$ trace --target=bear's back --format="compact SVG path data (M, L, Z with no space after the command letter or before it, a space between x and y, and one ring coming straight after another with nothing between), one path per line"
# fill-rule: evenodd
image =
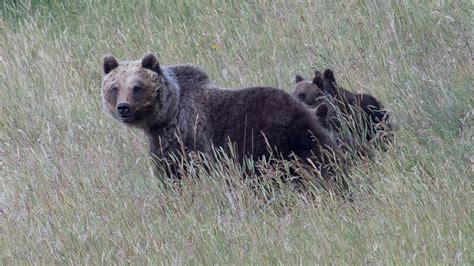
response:
M189 64L181 64L179 65L173 65L165 67L164 69L168 74L176 82L179 87L182 94L186 94L197 90L201 90L205 87L212 83L207 74L202 69L197 66Z
M238 145L239 156L251 154L257 156L268 154L268 144L277 149L279 153L286 157L293 152L302 157L308 157L310 152L314 150L316 144L310 135L314 134L320 143L332 146L329 137L313 115L304 105L282 90L270 87L251 87L242 89L216 89L208 92L212 94L209 104L211 108L209 112L213 130L212 141L218 146L225 146L226 141L230 140Z

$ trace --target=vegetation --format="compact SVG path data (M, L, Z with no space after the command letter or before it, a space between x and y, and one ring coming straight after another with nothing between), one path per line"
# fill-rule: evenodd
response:
M327 1L323 0L231 1L202 0L180 1L55 1L7 1L0 2L0 258L2 264L49 263L101 264L106 263L141 263L212 264L216 263L275 264L315 263L328 264L474 264L474 241L473 146L474 104L472 54L473 4L469 1ZM374 161L360 161L351 171L353 203L317 190L311 199L287 189L263 199L241 181L238 168L225 160L215 165L209 175L195 182L185 181L179 190L163 189L160 180L152 175L146 140L141 132L121 126L102 112L100 91L102 75L102 57L109 52L122 59L138 59L148 52L157 53L163 64L192 63L202 66L217 84L228 87L268 85L291 91L295 74L312 75L314 69L330 67L335 70L340 84L348 89L368 92L379 98L392 113L397 125L395 143L386 151L376 151ZM268 176L279 174L268 168ZM233 180L231 189L225 180Z

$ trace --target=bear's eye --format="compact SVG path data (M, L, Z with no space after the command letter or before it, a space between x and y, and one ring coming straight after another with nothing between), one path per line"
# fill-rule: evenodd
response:
M118 92L118 88L117 87L113 87L110 91L112 94L112 95L116 95Z
M133 94L136 96L140 96L143 92L144 91L143 88L139 87L140 86L135 86L133 89Z
M142 93L143 89L140 87L137 86L133 87L133 93L137 94L138 93Z
M304 93L300 93L298 96L300 100L304 101L306 97L306 94Z

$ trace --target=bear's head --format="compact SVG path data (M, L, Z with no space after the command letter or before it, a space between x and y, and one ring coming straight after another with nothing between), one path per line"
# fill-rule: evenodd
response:
M138 61L130 61L118 63L116 59L110 55L105 56L103 62L103 68L105 75L102 84L102 96L105 110L110 115L117 120L130 126L143 127L150 126L154 123L159 122L167 117L170 105L169 100L171 95L175 95L177 90L173 88L163 71L156 57L152 54L148 54Z
M311 107L315 107L321 104L324 100L325 96L322 90L323 88L323 78L319 71L315 71L315 76L312 81L307 80L300 76L301 75L296 75L295 79L296 85L292 93L293 97L294 97L300 101Z
M300 101L306 104L313 112L323 127L331 131L336 131L340 127L340 123L338 119L338 110L337 105L334 104L333 100L334 90L336 85L334 76L331 70L327 69L323 74L316 69L313 80L309 81L298 75L295 78L296 85L292 94L295 97Z
M320 125L331 132L336 132L340 128L340 124L338 120L337 108L332 104L328 101L322 103L316 107L311 109L320 123Z
M322 78L321 79L321 88L325 95L327 95L334 96L337 92L337 88L338 86L335 79L333 71L329 69L326 69L323 74Z

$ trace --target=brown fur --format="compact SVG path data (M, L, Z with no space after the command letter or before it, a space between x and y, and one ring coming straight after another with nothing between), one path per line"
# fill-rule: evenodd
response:
M327 115L325 119L329 119L328 124L328 129L338 131L341 129L341 119L333 115L338 112L349 119L354 119L359 120L359 116L362 119L363 125L358 125L358 129L352 133L362 136L368 140L372 140L381 130L390 130L390 126L388 113L384 109L380 102L372 96L367 94L356 94L344 89L337 84L332 71L328 68L322 75L319 71L315 71L315 76L312 81L304 80L301 76L297 76L295 80L297 83L292 94L296 98L312 108L316 108L323 103L331 107L331 114Z
M149 138L151 153L159 159L168 160L171 154L198 152L210 155L213 147L228 150L229 141L236 146L237 158L240 163L248 156L258 158L270 156L269 144L272 151L289 160L294 153L301 160L306 162L310 157L325 175L324 169L332 159L330 155L338 154L337 148L328 135L308 109L282 90L268 87L256 87L230 90L218 88L211 83L205 73L196 67L187 65L160 67L156 56L149 54L140 61L117 63L113 56L104 57L104 68L105 76L102 83L104 104L106 110L111 116L127 125L143 129ZM122 104L127 106L126 116L120 114L118 109Z

